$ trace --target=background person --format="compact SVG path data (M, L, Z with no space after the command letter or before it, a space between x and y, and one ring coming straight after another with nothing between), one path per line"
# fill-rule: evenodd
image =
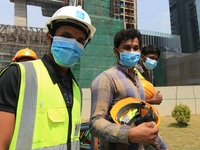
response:
M143 47L141 51L141 57L140 61L135 67L135 69L137 73L140 78L143 78L151 82L151 83L153 82L151 77L150 76L150 71L152 71L157 65L158 60L160 57L160 50L157 46L151 45L147 45ZM151 104L160 104L162 101L162 94L161 96L160 91L157 91L154 95L152 99L150 99L144 100L147 102ZM160 136L158 136L157 140L156 138L158 145L159 143L160 148L164 150L169 150L166 144ZM147 147L146 149L148 149Z
M79 6L65 6L56 11L46 24L46 41L50 48L47 55L46 53L41 59L33 61L28 61L21 63L12 63L0 73L0 150L14 149L16 150L45 149L56 149L79 150L80 148L79 135L80 137L82 92L70 69L82 55L84 47L93 36L96 30L92 25L90 18L86 12Z
M100 150L137 150L141 146L138 144L145 145L150 143L154 143L156 137L158 133L158 129L154 128L154 124L151 122L146 122L139 125L135 127L126 126L126 125L121 126L114 123L110 116L110 111L113 105L119 101L124 98L131 97L138 99L144 100L144 90L140 80L133 69L135 65L136 65L140 58L140 50L142 42L141 34L138 30L134 29L130 29L124 30L117 32L114 38L114 46L113 51L116 56L117 60L116 64L111 68L105 71L100 74L92 81L91 88L91 105L90 128L90 133L100 139Z
M36 53L32 50L28 48L24 48L26 49L22 49L18 51L12 59L12 62L20 62L33 60L37 60L38 58Z
M143 78L151 82L152 84L152 81L150 77L150 71L154 69L157 65L157 62L160 56L160 49L159 51L158 47L151 45L146 45L148 46L144 46L141 51L141 58L139 62L135 67L134 69L135 69L139 77L139 78ZM162 94L161 96L160 91L156 91L156 92L153 97L153 98L146 100L144 100L150 104L160 104L162 101Z
M158 60L160 57L160 50L157 46L151 45L147 45L143 46L143 47L141 51L141 58L139 62L135 67L139 72L139 74L138 74L140 78L144 78L152 83L153 83L153 81L150 75L150 71L154 69L155 69L156 65L157 67Z

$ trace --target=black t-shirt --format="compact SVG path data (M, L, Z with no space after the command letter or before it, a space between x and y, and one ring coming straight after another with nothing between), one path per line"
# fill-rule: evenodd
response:
M5 111L13 113L15 113L15 111L17 104L18 94L17 90L19 86L19 71L17 67L17 66L12 65L11 67L4 72L0 78L0 109L1 111Z
M12 65L5 71L4 71L0 78L0 111L4 111L8 112L13 113L15 114L16 112L18 100L19 91L20 85L20 73L19 69L17 65ZM45 54L42 59L41 59L47 69L50 76L54 84L62 82L62 77L55 65L46 54ZM74 79L76 81L70 69L69 68L66 74L70 83L70 86L72 83L72 79ZM70 88L70 92L72 95L73 96L72 88ZM22 62L25 63L27 62Z

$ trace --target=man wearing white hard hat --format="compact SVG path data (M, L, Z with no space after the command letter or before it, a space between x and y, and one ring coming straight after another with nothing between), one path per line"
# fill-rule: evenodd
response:
M42 59L39 59L34 61L18 63L12 63L0 73L0 150L31 150L35 149L46 150L80 150L79 135L81 123L81 110L82 92L73 74L70 69L82 55L84 48L93 36L96 30L92 25L89 15L79 6L65 6L56 11L46 24L46 39L47 43L50 47L48 54L45 54Z

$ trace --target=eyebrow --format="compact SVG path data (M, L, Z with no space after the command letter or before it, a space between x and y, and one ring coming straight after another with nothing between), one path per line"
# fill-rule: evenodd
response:
M129 48L133 46L130 44L126 44L122 46L125 48ZM133 48L136 48L134 47L139 48L139 45L134 45Z

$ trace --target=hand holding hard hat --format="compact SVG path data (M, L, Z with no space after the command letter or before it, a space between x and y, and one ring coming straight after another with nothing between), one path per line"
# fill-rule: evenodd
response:
M146 122L144 123L143 123L135 127L130 128L130 130L128 132L128 136L129 142L138 143L142 145L147 145L152 144L155 149L158 147L153 143L155 143L155 139L157 138L159 130L158 128L155 128L152 122Z
M152 144L155 142L155 138L157 138L159 130L157 128L160 123L160 115L156 108L145 102L131 97L128 97L117 102L112 108L110 112L110 114L114 122L119 125L126 125L131 126L131 127L128 132L128 136L129 142L139 143L140 144L145 145Z
M140 80L143 86L145 93L145 101L151 104L160 104L162 101L162 94L161 96L160 91L157 91L156 93L155 87L150 82L143 78L140 78Z
M145 79L144 78L140 78L140 80L143 86L145 93L145 100L153 98L153 97L155 93L155 88L152 83L151 83Z

